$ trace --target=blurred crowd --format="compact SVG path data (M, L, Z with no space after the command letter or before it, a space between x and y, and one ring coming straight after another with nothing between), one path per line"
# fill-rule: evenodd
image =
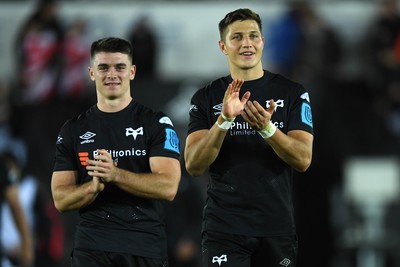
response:
M297 217L300 246L298 266L324 266L337 267L357 266L357 247L346 246L340 238L345 228L359 219L352 206L347 204L337 196L343 185L342 167L345 159L352 155L400 155L400 17L398 0L377 0L376 12L370 22L367 33L350 52L357 54L361 67L359 75L350 79L345 74L344 59L347 55L339 34L309 2L300 1L289 1L284 13L268 25L264 25L266 46L264 62L267 69L280 73L301 83L309 90L314 109L315 143L313 165L306 174L298 174L295 184ZM55 210L50 196L50 181L56 138L62 122L84 110L94 103L95 92L87 74L90 57L90 41L85 17L63 22L59 17L57 0L38 0L36 7L22 25L14 41L14 56L17 63L15 77L0 77L0 159L7 173L17 173L15 178L6 183L0 198L3 202L1 220L1 242L4 254L3 266L23 266L22 241L14 221L15 213L5 192L8 187L17 186L19 194L14 200L23 212L26 224L32 237L34 255L31 266L67 266L74 229L69 228L69 221L75 219L73 215L58 214ZM199 267L201 218L206 182L203 178L192 178L184 171L177 198L171 203L166 203L166 218L170 249L171 267ZM154 108L162 110L167 107L168 101L179 97L183 83L165 84L158 80L156 69L159 49L155 32L151 27L147 16L137 20L124 37L130 40L134 47L134 62L137 66L139 80L134 79L134 89L143 90L131 94L151 98L154 91L174 87L176 94L166 91L162 93L167 97L158 103L153 101ZM399 242L384 248L384 267L400 267L398 251L400 247ZM385 219L391 230L399 234L399 203L393 203L393 212L389 212ZM182 148L186 133L186 121L177 119ZM342 213L340 220L334 216L339 205ZM12 167L5 163L13 161Z

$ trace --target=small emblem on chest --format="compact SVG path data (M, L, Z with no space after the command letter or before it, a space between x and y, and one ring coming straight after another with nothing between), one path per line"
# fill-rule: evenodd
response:
M95 141L92 139L95 135L96 137L96 134L88 131L89 132L87 132L84 134L80 136L80 140L81 139L85 140L80 143L82 144L88 143L92 143Z
M135 129L134 129L130 127L131 128L126 128L126 136L133 136L134 140L136 140L136 137L139 135L143 135L143 127L142 127Z

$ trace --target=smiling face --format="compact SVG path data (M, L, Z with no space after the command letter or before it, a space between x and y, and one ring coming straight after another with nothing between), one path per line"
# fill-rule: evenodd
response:
M100 101L105 100L113 100L130 98L130 81L135 77L136 67L131 62L127 54L116 52L99 52L93 57L91 66L89 69L89 73L91 80L95 82L98 100Z
M264 46L264 41L257 22L253 20L238 20L227 26L222 38L219 42L220 49L228 58L229 67L232 75L245 72L252 73L256 76L262 75L263 71L261 59L262 59L262 53Z

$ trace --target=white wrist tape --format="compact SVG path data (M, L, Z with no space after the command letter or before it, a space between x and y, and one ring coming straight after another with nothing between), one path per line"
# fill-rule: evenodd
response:
M232 124L233 124L233 121L229 122L230 121L225 121L221 124L218 123L218 121L216 121L216 125L221 129L228 130L230 129Z
M221 113L221 115L224 120L225 121L221 124L218 123L218 119L217 118L216 124L220 129L229 130L235 119L236 118L228 118Z
M276 127L272 122L271 120L270 123L262 130L258 131L259 134L265 139L267 139L274 135L274 132L275 134L277 128Z
M221 111L221 115L224 120L229 122L233 122L235 120L235 116L234 118L230 118L226 117Z

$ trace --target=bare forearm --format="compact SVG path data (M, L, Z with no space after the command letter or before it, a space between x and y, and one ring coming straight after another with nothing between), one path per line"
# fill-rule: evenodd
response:
M176 194L178 188L180 177L180 168L176 168L175 172L172 174L162 172L156 173L151 172L149 173L136 173L121 169L118 169L115 179L113 183L117 186L123 190L140 197L154 199L161 199L171 201L173 200Z
M12 186L7 188L5 192L5 197L9 206L16 226L18 230L21 237L22 244L21 249L21 266L30 266L33 260L33 237L29 226L24 213L23 207L22 207L18 197L18 190L17 186Z
M311 142L304 142L290 136L285 135L285 134L278 130L277 130L273 137L266 139L271 146L279 157L289 165L299 172L303 172L307 170L311 163L312 155L312 147Z
M81 185L66 185L58 186L53 192L53 197L56 208L61 212L71 211L72 210L76 210L86 206L93 202L99 193L92 189L91 181Z
M224 140L227 131L219 128L215 123L212 128L201 138L187 146L185 150L185 160L186 168L190 175L194 176L198 176L202 175L215 160L217 157Z
M15 222L15 224L20 233L23 246L27 249L32 249L33 247L32 235L22 208L18 205L9 205Z

